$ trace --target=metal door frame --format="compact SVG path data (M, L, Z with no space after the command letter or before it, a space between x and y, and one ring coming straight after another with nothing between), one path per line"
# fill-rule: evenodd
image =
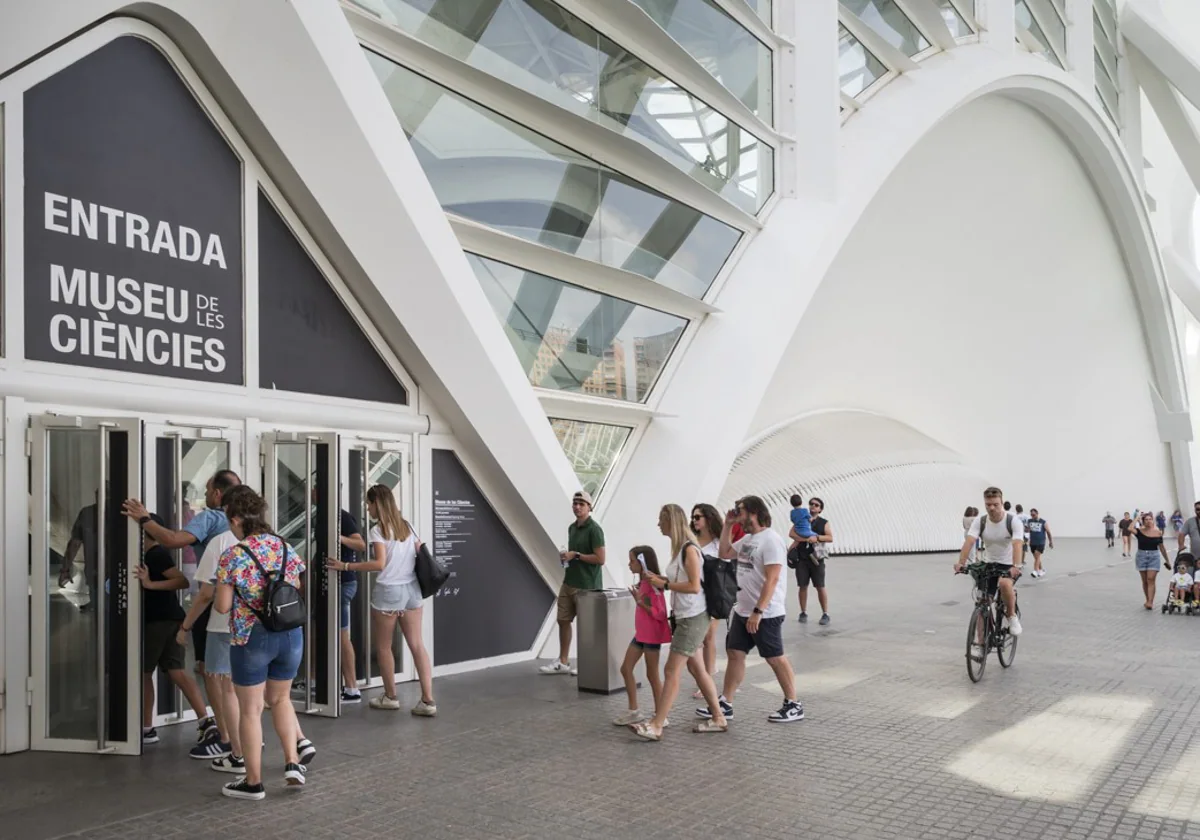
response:
M413 490L413 446L411 438L389 438L360 433L342 437L341 463L343 467L340 491L343 500L348 497L350 450L356 449L368 452L400 452L401 478L399 505L402 513L408 512L406 518L415 528L417 500ZM360 690L382 687L382 678L376 674L371 674L369 664L373 649L373 624L370 618L369 602L371 586L377 572L360 573L359 595L367 605L367 619L364 624L366 638L363 646L367 662L367 678L359 684ZM417 677L412 657L402 641L397 650L395 640L393 654L400 654L403 667L395 671L396 683L415 681ZM359 523L365 540L372 528L365 515L363 521ZM368 540L366 560L370 560L371 548ZM371 485L368 481L364 481L364 490Z
M157 448L152 444L161 438L175 438L174 455L177 467L182 463L182 441L225 441L228 445L228 469L234 470L240 477L243 473L240 447L242 432L233 425L224 426L176 423L172 421L164 423L144 423L143 428L143 501L151 510L157 497ZM165 726L195 720L195 714L188 705L180 688L174 687L177 712L172 714L154 714L154 726ZM175 549L171 553L179 567L182 550ZM154 677L156 698L161 672L156 670ZM207 701L207 686L202 686L204 695ZM180 488L176 488L176 503ZM203 675L194 675L202 681Z
M305 658L305 672L297 676L305 682L303 703L297 708L298 712L329 717L339 717L341 708L340 646L340 576L321 569L314 574L314 566L319 558L305 557L306 566L303 578L303 588L309 606L304 632ZM327 474L332 492L327 504L326 532L330 543L323 547L326 557L339 557L340 512L341 508L340 457L341 453L340 436L335 432L309 432L275 431L261 435L261 451L264 479L264 495L268 503L270 521L278 532L280 524L277 519L278 482L276 448L278 444L306 443L306 491L311 492L311 478L317 467L313 444L327 444ZM326 692L330 702L323 704L313 703L314 655L322 655L312 645L313 603L313 583L323 573L330 587L325 613L328 632L323 655L328 663ZM306 534L313 531L311 503L306 506Z
M99 458L102 481L105 475L109 432L118 431L128 434L127 474L131 483L139 483L141 478L142 423L138 418L61 415L50 414L32 417L30 422L32 478L31 523L38 523L32 533L31 682L33 701L31 709L31 750L105 754L140 755L142 750L141 611L140 587L135 572L141 558L141 534L136 522L125 520L129 538L125 572L130 578L129 591L139 595L128 599L126 644L127 688L126 730L130 740L123 742L109 742L105 737L105 719L108 713L104 684L107 594L98 574L92 597L97 616L97 679L99 683L97 715L100 724L96 739L51 738L47 735L48 711L46 662L48 649L48 510L47 452L49 431L53 429L97 430L101 432ZM102 483L97 509L98 545L97 570L104 570L107 550L105 537L106 513ZM140 486L126 488L129 496L140 496Z

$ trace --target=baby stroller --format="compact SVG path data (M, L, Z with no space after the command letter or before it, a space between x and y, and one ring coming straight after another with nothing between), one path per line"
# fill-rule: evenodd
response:
M1190 616L1194 614L1200 615L1200 605L1194 601L1192 588L1188 587L1180 598L1178 590L1173 597L1169 595L1161 609L1163 614L1176 613L1183 613ZM1180 552L1176 558L1173 570L1175 574L1186 573L1190 576L1195 573L1195 558L1190 552Z

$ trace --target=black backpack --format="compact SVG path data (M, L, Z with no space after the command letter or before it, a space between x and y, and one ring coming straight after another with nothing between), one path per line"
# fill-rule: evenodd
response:
M703 573L702 588L706 598L708 615L715 619L727 619L730 615L736 600L738 589L736 567L736 561L727 561L701 553Z
M247 554L257 567L266 582L263 594L263 610L251 609L268 632L283 632L304 626L307 619L307 612L303 596L300 591L286 580L286 568L289 546L282 538L277 537L283 546L283 555L279 572L274 575L267 572L254 553L246 545L239 543L237 547ZM243 603L249 606L243 597Z

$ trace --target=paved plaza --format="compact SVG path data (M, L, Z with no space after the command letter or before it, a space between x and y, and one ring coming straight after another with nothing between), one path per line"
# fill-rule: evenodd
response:
M408 838L706 838L1067 838L1200 838L1200 744L1192 737L1198 726L1196 652L1200 618L1144 612L1133 563L1098 540L1065 540L1047 558L1048 577L1019 584L1024 627L1014 668L1004 671L993 655L981 684L969 683L963 662L971 591L968 578L951 576L951 555L831 558L832 625L808 624L796 624L794 585L789 586L787 640L808 720L784 726L765 722L781 698L770 670L754 656L727 735L692 735L692 685L687 680L663 743L643 743L608 721L624 708L624 697L579 696L570 677L538 676L530 663L436 681L440 717L431 721L353 706L341 720L304 719L305 731L320 747L304 790L284 790L278 746L268 735L268 799L259 803L236 802L218 795L226 777L183 755L194 727L175 727L141 759L24 754L0 759L0 837L33 840L69 835L84 838L339 838L389 835ZM401 690L406 709L419 695L411 684Z

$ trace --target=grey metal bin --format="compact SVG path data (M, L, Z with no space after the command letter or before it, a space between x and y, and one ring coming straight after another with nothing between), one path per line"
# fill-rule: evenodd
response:
M636 606L631 592L626 589L607 589L595 591L582 591L577 594L578 636L577 664L578 672L578 689L585 692L611 694L625 689L620 669L630 640L633 636Z

